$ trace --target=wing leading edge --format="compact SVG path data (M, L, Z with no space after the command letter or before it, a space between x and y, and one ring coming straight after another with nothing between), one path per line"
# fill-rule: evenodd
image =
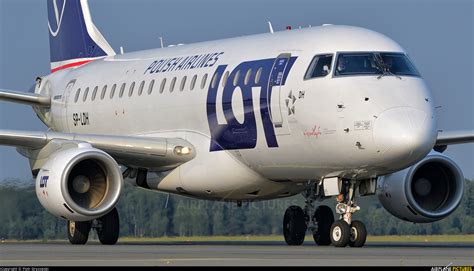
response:
M89 143L93 147L105 151L120 163L130 167L143 168L158 170L175 165L179 165L193 159L195 156L194 146L184 139L176 138L147 137L133 136L119 136L65 133L28 131L0 130L0 145L12 146L19 148L20 153L31 159L32 153L40 150L51 142L60 143ZM184 154L183 149L188 150Z

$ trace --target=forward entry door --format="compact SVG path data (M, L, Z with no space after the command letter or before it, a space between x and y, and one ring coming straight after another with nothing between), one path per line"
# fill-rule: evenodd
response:
M285 53L281 54L276 58L271 71L267 91L267 95L268 107L270 112L270 116L275 130L275 134L279 135L284 134L289 134L290 132L288 125L288 123L284 121L283 109L282 106L284 98L282 91L282 86L285 72L288 66L291 57L291 53Z

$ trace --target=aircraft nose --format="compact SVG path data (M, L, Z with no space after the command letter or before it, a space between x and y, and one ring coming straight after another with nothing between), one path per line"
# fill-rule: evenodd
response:
M386 110L378 116L374 124L373 136L377 152L387 159L392 160L399 160L407 165L422 158L427 155L434 145L437 137L435 122L429 114L422 110L410 107L399 107Z

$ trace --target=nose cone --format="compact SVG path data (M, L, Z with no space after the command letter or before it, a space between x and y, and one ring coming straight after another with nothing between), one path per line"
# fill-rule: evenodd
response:
M376 148L378 153L382 156L381 160L393 163L394 167L404 168L419 160L428 154L435 144L437 134L436 129L435 122L431 114L426 113L425 111L410 107L398 107L384 111L379 115L374 124L373 134Z

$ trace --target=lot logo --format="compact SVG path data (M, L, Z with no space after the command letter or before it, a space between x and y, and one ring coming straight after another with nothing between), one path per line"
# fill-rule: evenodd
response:
M254 102L258 104L265 137L268 147L278 147L273 124L271 119L270 104L272 92L277 86L284 85L291 68L297 57L287 57L285 58L275 58L243 62L233 69L226 79L224 86L221 81L228 65L220 65L212 77L207 96L207 115L211 138L210 151L214 151L238 149L250 149L255 148L257 140L257 131L256 118L254 110ZM232 99L238 97L234 92L240 88L243 105L243 121L239 122L235 115L236 110L233 109L232 103ZM254 101L252 96L255 91L259 91L259 100ZM222 107L222 113L217 111L218 107ZM221 87L222 95L217 95ZM223 123L219 123L219 119L226 121ZM219 113L224 115L218 118Z
M49 181L49 176L42 176L40 180L40 188L45 188L47 187L48 179Z

